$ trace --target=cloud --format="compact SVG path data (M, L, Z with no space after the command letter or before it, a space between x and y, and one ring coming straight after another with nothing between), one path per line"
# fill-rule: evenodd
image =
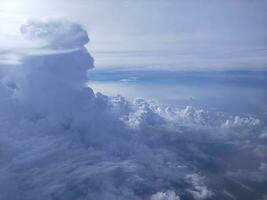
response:
M14 54L6 53L8 54L4 54L0 56L0 64L5 65L16 65L20 63L20 57L18 55Z
M209 198L213 196L213 192L208 189L207 186L204 185L204 178L200 176L197 174L190 174L186 176L186 181L190 184L191 184L193 188L186 190L190 193L191 193L195 200L200 200Z
M267 133L263 133L259 135L259 138L263 139L267 139Z
M118 80L121 82L136 82L137 80L137 78L135 77L131 77L122 79Z
M1 101L0 129L2 134L0 138L1 149L0 182L6 185L0 184L0 199L21 199L21 195L28 199L50 199L54 198L73 199L81 198L98 199L139 199L143 196L151 195L157 190L162 188L166 183L160 180L155 185L152 179L159 169L162 171L161 179L172 180L184 175L178 171L174 177L164 164L166 157L174 157L167 151L161 151L157 152L157 148L149 148L140 137L140 144L126 125L120 119L124 108L128 113L130 102L124 103L117 100L118 110L113 105L117 101L102 94L96 94L89 88L84 85L87 79L86 71L94 67L92 58L84 47L78 50L66 53L37 55L29 54L22 59L20 64L15 69L1 70L1 83L0 87ZM53 38L50 47L57 47L57 41L60 47L74 47L73 40L59 40ZM38 30L30 30L29 40L35 31L39 34ZM49 37L55 36L50 31L50 25L48 26ZM46 27L42 25L41 38ZM179 164L176 160L174 166Z
M226 127L237 127L252 126L256 126L260 124L260 120L256 118L250 116L248 117L244 117L236 116L232 119L226 120L226 122L221 126Z
M255 117L251 116L233 115L226 113L222 113L200 109L195 108L191 106L187 106L184 108L178 108L174 106L166 105L157 102L152 100L147 100L140 98L136 98L130 106L128 101L120 96L110 98L111 103L118 111L122 106L124 109L123 113L121 111L122 119L129 127L137 129L145 127L173 127L185 126L196 127L232 129L234 128L239 129L249 128L253 128L262 126L261 120ZM127 108L124 106L127 105Z
M169 190L165 192L158 192L155 194L151 196L150 200L180 200L180 197L177 195L176 194L174 191Z
M0 48L1 55L0 56L0 63L7 65L16 65L21 64L23 59L28 56L32 56L37 55L41 56L44 55L50 55L65 54L85 49L85 45L89 42L89 38L87 32L80 24L74 23L62 18L47 18L43 19L30 19L20 26L21 36L14 37L1 37L0 40L2 44ZM9 41L8 43L5 41Z
M81 25L71 22L65 19L49 18L50 19L36 20L32 19L23 24L20 28L22 34L25 38L30 39L44 40L47 42L46 46L57 49L66 49L80 48L89 42L89 38L85 29L83 29Z
M24 25L23 31L27 40L37 40L41 39L47 41L39 50L46 51L52 49L54 53L28 53L37 50L30 47L20 59L20 64L13 67L0 64L0 199L9 200L30 200L34 199L45 200L59 199L70 200L77 199L144 200L149 199L156 200L203 199L219 193L211 187L216 185L206 186L206 180L211 180L211 172L218 170L224 175L228 169L224 164L231 159L231 155L243 153L260 163L267 163L266 158L247 153L247 141L259 139L262 132L258 131L264 124L251 117L241 116L235 119L235 115L213 112L192 107L178 108L139 98L131 102L121 96L111 97L95 92L85 84L87 80L87 71L94 67L94 60L84 46L88 38L81 26L71 22L53 19L47 21L29 22ZM265 165L258 165L257 170L265 171ZM260 145L252 143L250 148L255 150ZM205 171L205 179L196 172ZM228 128L221 126L229 119ZM227 137L218 137L219 133L227 134ZM19 53L11 51L9 53Z

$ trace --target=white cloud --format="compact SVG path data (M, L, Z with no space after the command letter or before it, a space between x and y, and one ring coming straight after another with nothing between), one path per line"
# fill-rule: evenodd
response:
M46 46L58 49L69 49L80 48L89 42L89 38L86 31L79 24L73 23L65 19L53 18L47 18L49 19L37 20L32 19L23 24L20 29L22 34L25 38L33 40L35 39L40 40L44 40L47 42Z
M213 196L213 192L209 189L208 188L204 183L204 178L197 174L190 174L186 176L186 181L193 186L191 187L193 188L186 190L193 196L195 200L200 200L209 198Z
M244 117L236 116L232 119L227 119L225 123L221 125L223 126L221 127L243 127L248 126L248 127L252 126L256 126L260 124L260 120L256 118L250 116L248 117Z
M19 56L15 54L12 54L8 53L6 54L0 55L0 64L7 65L18 65L20 62L20 56Z
M147 100L140 98L135 99L131 104L124 99L120 95L116 97L111 97L110 99L111 103L116 109L120 109L120 105L124 108L124 112L122 112L122 119L128 126L132 128L153 127L177 127L182 126L214 128L225 128L229 129L236 128L240 128L240 129L257 127L261 126L260 119L256 118L252 116L237 116L225 113L215 112L195 108L191 106L188 106L184 108L178 108L174 106L167 105L161 104L155 101ZM124 105L128 105L126 110Z
M267 139L267 133L265 132L264 132L260 134L259 137L261 139ZM266 131L266 130L265 129L265 131Z
M177 195L176 194L174 191L170 190L169 190L165 192L158 192L155 194L151 196L150 200L180 200L180 197Z

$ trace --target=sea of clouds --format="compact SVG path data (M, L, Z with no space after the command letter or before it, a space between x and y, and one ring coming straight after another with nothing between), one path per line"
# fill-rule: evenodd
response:
M86 85L88 78L87 71L94 68L94 60L84 46L90 41L87 33L82 26L64 19L45 19L41 20L30 20L21 26L22 41L16 46L0 48L0 200L151 200L184 200L221 199L226 200L243 199L267 199L267 137L266 114L255 116L247 114L238 115L199 109L192 107L178 108L139 98L131 102L120 96L111 97L94 91Z

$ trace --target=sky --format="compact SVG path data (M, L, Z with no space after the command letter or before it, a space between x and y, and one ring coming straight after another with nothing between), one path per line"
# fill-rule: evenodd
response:
M99 1L95 0L58 1L46 0L0 0L0 18L1 22L0 31L1 46L5 44L5 37L16 37L19 33L19 25L29 18L42 18L63 16L71 20L76 21L83 25L89 33L92 42L87 47L94 56L99 69L103 68L114 69L121 68L125 69L152 70L156 69L167 70L265 70L267 65L267 15L266 11L267 1L263 0L252 1L248 0L204 1L185 1L159 0L155 1L149 0L144 1L110 0Z

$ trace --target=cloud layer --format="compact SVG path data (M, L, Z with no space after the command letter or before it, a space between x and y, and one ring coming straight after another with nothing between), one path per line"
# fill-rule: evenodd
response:
M259 198L267 194L262 188L266 180L266 157L267 149L265 143L266 123L258 116L239 116L196 109L191 107L180 109L141 99L130 102L120 96L110 97L93 91L85 85L87 79L86 71L94 67L93 59L84 47L89 40L87 34L80 25L64 20L53 19L46 21L31 21L20 27L27 40L41 39L46 41L40 49L54 49L53 54L23 54L19 64L13 68L0 63L0 200L71 200L76 199L113 200L165 200L206 199L210 198L227 199L243 197L241 193ZM247 161L248 157L254 160L253 166L241 164ZM63 49L72 49L72 51L60 51ZM233 184L232 189L226 185Z

